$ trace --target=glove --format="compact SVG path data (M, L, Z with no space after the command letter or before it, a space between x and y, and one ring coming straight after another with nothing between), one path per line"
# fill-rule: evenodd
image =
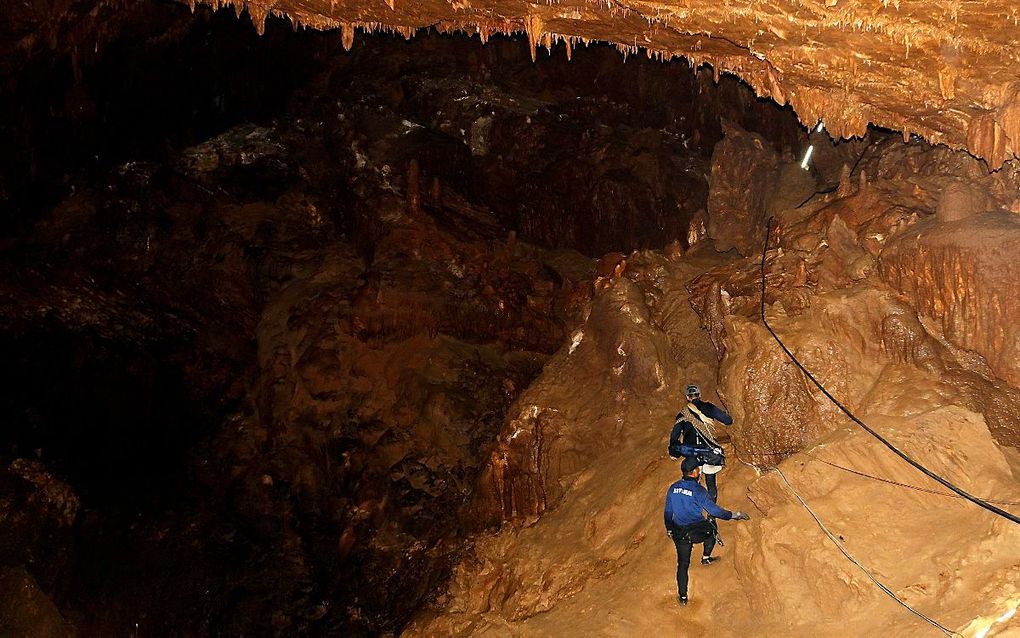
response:
M746 513L740 512L734 512L731 520L750 520L750 516Z

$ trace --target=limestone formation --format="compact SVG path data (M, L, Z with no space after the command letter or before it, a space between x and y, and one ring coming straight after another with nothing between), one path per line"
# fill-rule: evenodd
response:
M932 481L870 434L862 423L945 480L1007 511L1020 512L1020 191L1017 12L1009 3L918 0L556 0L190 0L44 0L14 3L0 15L0 436L0 635L547 636L928 636L934 627L968 638L1012 637L1020 626L1020 527ZM726 453L719 502L752 515L739 525L720 520L719 563L692 568L691 604L679 609L673 588L674 546L662 529L663 492L679 475L666 443L690 382L735 418L715 430Z
M353 46L355 30L395 32L408 37L424 28L477 34L484 42L494 33L525 33L533 50L563 48L566 56L578 45L600 40L616 45L624 55L646 52L648 56L666 60L681 56L693 66L711 65L717 77L727 72L739 76L761 96L792 106L803 123L812 128L821 119L834 137L863 136L869 123L902 131L905 140L915 133L932 142L967 149L996 168L1020 153L1020 84L1016 80L1019 9L1006 0L948 5L928 0L831 0L822 4L798 0L744 0L735 3L673 2L564 0L556 3L505 0L454 2L431 0L393 5L371 0L198 0L216 7L233 4L237 11L246 10L260 32L268 15L282 15L301 25L321 29L341 29L345 48Z

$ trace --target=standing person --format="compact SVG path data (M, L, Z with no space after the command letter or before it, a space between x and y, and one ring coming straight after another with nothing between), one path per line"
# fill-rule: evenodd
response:
M717 498L718 492L716 476L726 462L721 445L717 442L712 421L717 421L728 427L733 423L732 417L711 402L701 400L701 391L697 384L689 384L686 389L687 405L677 414L670 438L669 452L672 457L697 458L702 461L702 470L709 495L714 502Z
M725 520L750 520L749 514L739 512L731 512L717 505L700 483L701 461L690 456L682 461L683 478L670 486L665 500L664 519L667 534L673 540L677 554L677 600L682 606L688 603L688 573L693 545L703 543L702 565L708 565L718 559L711 555L716 543L714 523L705 519L703 512L708 512L711 516Z

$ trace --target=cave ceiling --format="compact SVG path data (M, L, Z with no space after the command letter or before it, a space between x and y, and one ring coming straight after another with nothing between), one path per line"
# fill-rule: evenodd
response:
M694 65L710 64L717 73L731 73L743 79L760 95L792 106L804 124L811 126L822 119L833 137L862 136L869 123L924 137L930 141L968 150L996 168L1020 153L1020 5L1010 0L973 1L949 0L678 0L659 2L647 0L566 0L535 2L513 0L254 0L235 7L240 13L245 7L260 30L269 14L283 15L306 27L341 30L343 45L350 47L359 31L390 30L411 38L421 28L476 34L484 40L497 33L526 33L535 50L569 55L571 48L594 41L612 42L626 54L643 54L662 59L682 57ZM231 2L204 0L216 8Z

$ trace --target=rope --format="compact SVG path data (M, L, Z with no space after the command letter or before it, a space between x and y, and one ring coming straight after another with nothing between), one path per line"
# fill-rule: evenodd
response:
M981 498L975 497L913 459L856 416L829 392L797 358L786 346L768 322L765 313L766 287L766 258L773 219L771 216L767 223L766 233L761 260L761 287L760 316L766 328L785 353L813 384L852 421L913 467L957 494L979 506L1016 524L1020 524L1020 517L1002 509Z
M872 475L828 461L816 456L805 450L803 453L815 460L840 470L866 478L917 491L958 499L963 497L956 494L922 487L899 482L889 479ZM990 499L982 499L988 502L1006 505L1020 506L1020 502L1014 501Z
M800 209L808 203L818 195L827 194L834 192L838 189L838 185L818 191L816 191L795 207L796 209ZM871 139L862 151L850 169L849 173L850 177L856 169L867 152L875 142L875 139Z
M809 514L818 526L846 558L863 572L880 590L891 598L898 604L939 631L944 635L952 638L960 635L940 623L917 610L901 599L885 585L864 565L849 552L836 535L831 532L802 496L797 491L779 467L775 466L768 470L763 470L758 466L743 459L741 451L735 440L731 440L736 458L743 464L751 468L760 476L773 470L778 474L799 503Z
M700 435L715 448L722 448L714 436L714 430L704 414L701 413L694 404L690 402L683 408L691 414L684 416L693 417L687 419Z
M846 558L860 569L877 587L909 612L938 630L946 636L952 637L960 635L916 609L901 599L875 576L872 572L850 553L837 537L826 526L805 500L796 490L779 467L775 467L774 469L805 510L809 513L818 526Z
M961 499L962 497L957 494L918 486L900 482L886 478L873 475L828 461L813 454L807 450L802 449L776 452L746 452L738 453L738 460L740 454L756 457L786 457L801 453L814 460L840 470L862 477L900 487L926 493L952 498ZM1014 501L983 498L986 502L1012 506L1020 506L1020 501ZM753 465L745 463L751 467L758 467ZM737 445L733 440L735 450Z

